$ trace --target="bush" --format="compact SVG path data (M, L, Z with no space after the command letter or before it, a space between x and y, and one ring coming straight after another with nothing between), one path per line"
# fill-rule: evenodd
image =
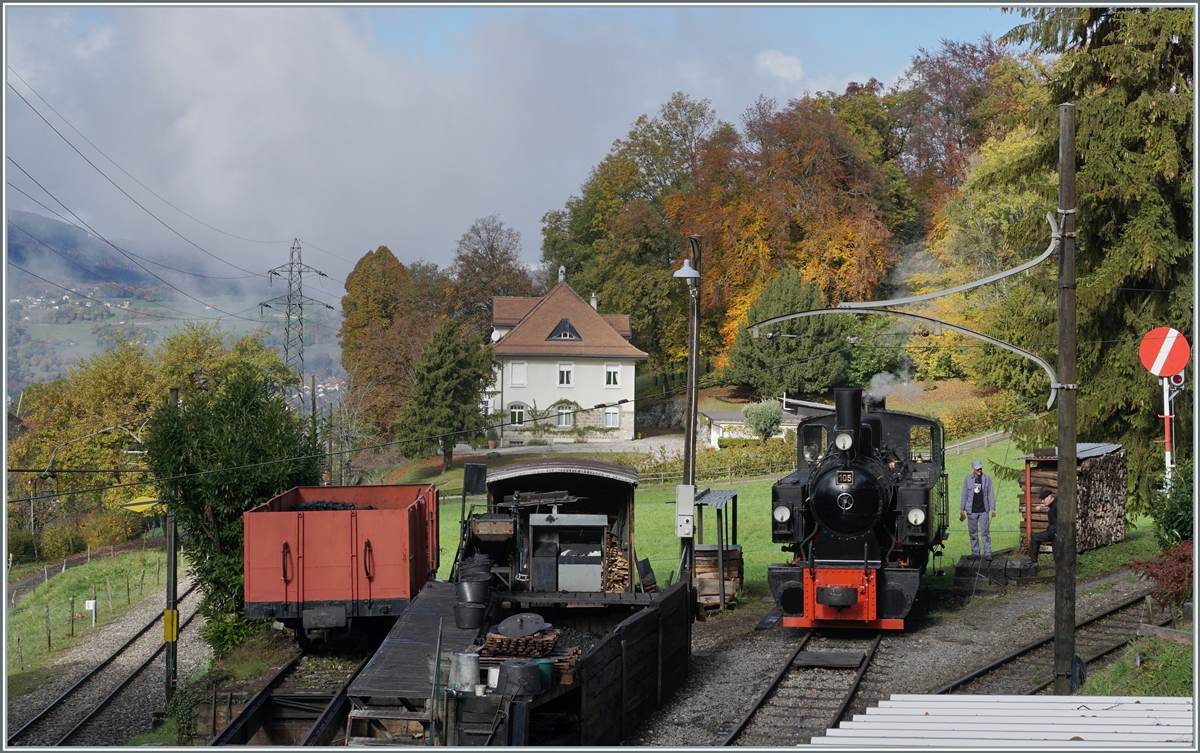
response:
M525 446L548 446L548 441L544 439L535 438L527 441Z
M946 432L946 440L951 441L977 434L996 430L1012 424L1026 415L1027 411L1021 407L1016 395L1006 392L1002 392L987 397L980 401L973 401L948 409L939 416Z
M1176 605L1180 605L1192 597L1192 567L1193 557L1191 540L1185 540L1166 552L1155 561L1130 563L1131 568L1155 580L1156 586L1154 596L1160 601Z
M14 563L30 562L37 560L37 549L35 537L24 529L10 527L8 530L7 543L8 552L13 556Z
M105 509L93 513L88 516L85 526L87 533L85 544L95 549L115 543L120 543L133 539L140 533L142 525L141 516L123 509Z
M774 400L761 401L763 402L749 404L743 408L742 412L747 425L761 438L764 445L768 438L772 437L780 427L782 418L782 404Z
M75 521L61 521L47 525L41 534L41 553L46 560L54 560L63 558L85 549L84 535Z
M223 656L255 634L268 628L270 624L270 620L248 619L238 613L222 613L209 616L205 625L200 628L200 635L211 647L218 657Z
M751 447L762 447L763 443L758 439L742 437L720 437L718 440L718 449L739 449ZM777 444L782 445L786 441L777 437L773 437L767 441L767 445Z
M1156 525L1155 535L1160 548L1165 551L1190 538L1193 528L1193 465L1191 461L1178 464L1172 477L1172 486L1169 493L1158 492L1154 493L1154 503L1151 507L1150 514Z

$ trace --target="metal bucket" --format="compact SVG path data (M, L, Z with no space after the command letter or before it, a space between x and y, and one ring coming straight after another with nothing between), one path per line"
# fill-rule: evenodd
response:
M479 684L480 675L479 664L479 653L453 653L448 686L451 689L466 692L473 692L475 686Z
M458 573L460 581L464 575L472 574L487 574L490 578L491 570L491 562L489 558L479 556L461 561L458 568Z
M541 669L536 662L527 660L507 660L500 664L499 692L506 696L529 695L537 695L544 691Z
M486 604L490 598L491 590L491 574L477 573L461 575L457 587L457 595L459 603Z
M454 607L455 622L457 629L471 629L478 630L483 624L485 617L487 605L478 603L456 603Z

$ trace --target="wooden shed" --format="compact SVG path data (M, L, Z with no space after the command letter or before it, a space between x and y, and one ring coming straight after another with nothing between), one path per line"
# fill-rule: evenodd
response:
M1077 522L1076 530L1077 551L1084 551L1123 541L1125 537L1125 514L1127 479L1126 452L1121 445L1108 443L1078 443L1077 448ZM1019 482L1022 492L1018 497L1020 511L1023 515L1022 540L1027 543L1031 536L1047 527L1047 506L1037 498L1044 488L1057 493L1058 465L1057 448L1044 448L1023 457L1025 468ZM1042 544L1041 553L1049 553L1051 549L1049 544Z

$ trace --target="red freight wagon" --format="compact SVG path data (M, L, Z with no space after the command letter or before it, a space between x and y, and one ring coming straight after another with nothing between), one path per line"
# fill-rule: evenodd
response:
M438 490L431 484L296 487L243 514L245 609L247 618L273 618L296 630L302 643L311 630L352 627L354 618L377 618L369 621L391 623L438 570Z

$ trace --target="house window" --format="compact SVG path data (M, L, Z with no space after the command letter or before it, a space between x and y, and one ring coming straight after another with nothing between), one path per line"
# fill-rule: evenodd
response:
M557 408L556 423L556 427L563 428L569 428L573 426L573 418L574 412L572 406L561 405Z
M526 386L526 362L514 362L511 364L510 377L510 386Z
M525 414L526 406L519 403L514 403L509 406L509 423L510 425L519 427L524 425Z
M620 364L605 364L605 387L620 387Z
M558 363L558 387L569 387L573 386L573 364L569 363Z
M618 428L620 425L620 408L615 406L606 408L604 412L603 425L606 428Z

